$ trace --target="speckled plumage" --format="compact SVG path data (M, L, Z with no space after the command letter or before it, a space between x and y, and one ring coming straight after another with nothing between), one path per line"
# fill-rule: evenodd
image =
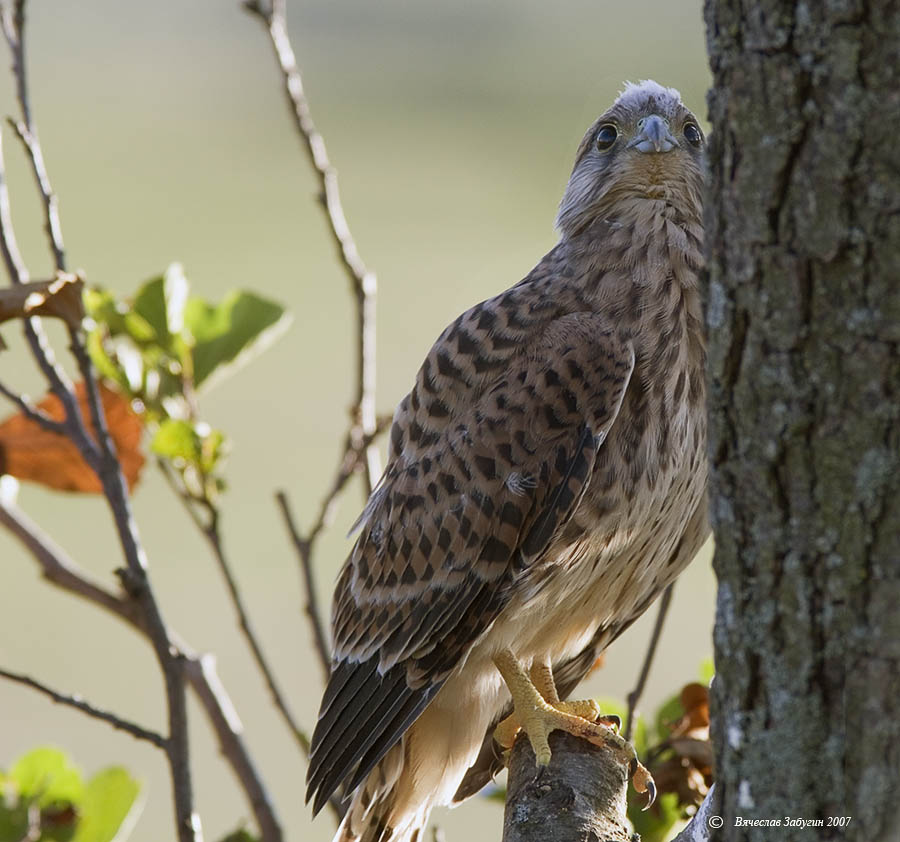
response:
M308 789L317 810L342 782L356 793L337 839L377 842L416 840L432 806L464 797L479 789L497 768L488 736L510 700L491 657L507 647L525 664L548 657L564 693L578 683L603 648L641 614L692 558L707 535L704 354L698 281L702 260L701 193L702 143L688 144L683 127L696 121L673 90L647 82L630 86L584 136L559 214L560 241L519 284L460 315L438 338L394 417L388 466L359 521L359 537L336 586L333 615L334 665L313 739ZM671 152L648 154L627 147L641 117L660 115L677 140ZM611 149L597 148L597 132L610 123L620 132Z

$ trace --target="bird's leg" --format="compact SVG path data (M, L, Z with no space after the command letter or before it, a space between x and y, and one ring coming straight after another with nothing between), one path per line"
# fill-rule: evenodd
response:
M499 723L494 733L495 740L505 749L511 749L519 730L525 730L531 743L539 767L548 765L552 756L547 737L554 730L562 730L618 753L628 765L637 792L649 792L650 804L655 796L655 785L649 773L638 760L634 748L618 734L618 717L601 717L599 707L593 700L560 702L549 662L537 662L528 673L509 650L503 650L494 657L494 661L512 696L515 712Z
M560 701L554 679L550 661L546 659L534 662L529 673L532 683L546 702L556 709L568 713L584 718L592 722L598 722L617 731L622 723L617 715L602 715L599 705L593 699L568 701Z

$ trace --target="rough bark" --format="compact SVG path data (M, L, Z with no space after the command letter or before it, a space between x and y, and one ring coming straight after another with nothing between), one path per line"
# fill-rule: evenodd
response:
M632 836L626 816L627 769L611 751L591 745L586 741L558 730L550 735L550 744L553 754L549 765L538 774L535 764L535 757L528 739L522 736L516 741L510 761L504 821L503 842L631 842Z
M773 840L771 827L735 827L736 819L781 820L777 840L888 839L900 834L898 771L900 764L900 461L900 159L900 12L895 0L707 0L705 12L714 85L711 95L711 194L707 204L709 277L711 512L716 538L715 568L719 581L715 640L717 672L713 693L720 840ZM824 821L815 829L785 826L786 818ZM852 817L848 827L827 827L835 817Z

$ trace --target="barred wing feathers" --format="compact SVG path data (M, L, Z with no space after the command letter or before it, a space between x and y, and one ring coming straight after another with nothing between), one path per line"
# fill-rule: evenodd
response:
M590 478L596 454L617 415L635 360L630 343L597 314L528 310L530 342L511 342L512 328L502 312L504 298L517 293L521 286L462 315L439 339L419 373L415 388L399 406L392 431L391 460L361 519L360 535L337 584L333 613L334 665L312 741L307 793L317 812L341 783L354 790L422 712L450 674L492 624L553 538L575 511ZM492 307L500 312L486 318L483 312ZM534 319L543 319L535 336ZM489 325L479 337L477 325Z

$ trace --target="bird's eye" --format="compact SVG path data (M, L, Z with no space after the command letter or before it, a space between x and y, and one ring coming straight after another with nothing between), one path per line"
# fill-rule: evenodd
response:
M683 132L686 140L694 147L700 147L702 136L698 127L695 123L689 122L684 125Z
M618 131L615 125L609 124L604 124L598 131L596 138L596 145L599 150L603 151L609 149L615 142L618 136Z

